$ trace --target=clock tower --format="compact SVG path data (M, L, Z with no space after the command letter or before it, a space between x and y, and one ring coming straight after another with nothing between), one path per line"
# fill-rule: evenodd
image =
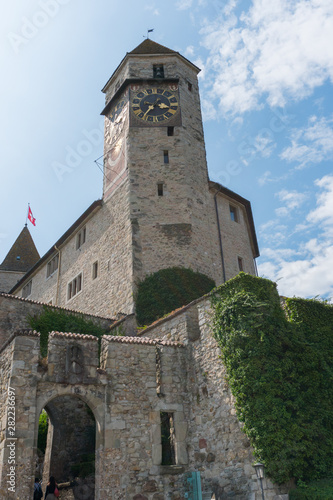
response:
M136 49L126 55L102 90L106 95L106 105L102 113L105 117L104 180L103 198L107 204L122 189L122 214L128 214L132 244L132 260L133 284L159 269L177 266L189 268L211 277L218 283L222 282L222 277L217 240L217 228L209 186L197 75L200 70L194 64L178 53L146 38Z

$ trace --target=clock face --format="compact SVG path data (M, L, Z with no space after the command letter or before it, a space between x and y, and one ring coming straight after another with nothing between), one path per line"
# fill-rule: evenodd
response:
M179 108L179 104L177 95L169 89L161 88L153 88L151 87L142 89L135 93L131 100L131 107L134 114L137 118L151 124L163 124L175 116Z

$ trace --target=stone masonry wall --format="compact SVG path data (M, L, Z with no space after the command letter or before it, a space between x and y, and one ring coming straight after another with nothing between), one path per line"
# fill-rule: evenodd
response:
M217 196L218 209L221 226L222 245L224 257L226 280L230 279L239 273L238 257L241 257L243 261L243 271L250 274L255 275L255 271L253 253L251 246L247 216L243 205L228 197L220 192ZM230 213L230 204L237 209L238 221L231 220ZM213 204L214 195L211 194Z
M35 465L34 444L35 423L37 418L36 409L36 387L37 365L39 354L39 336L35 333L23 332L23 335L16 334L12 341L1 353L1 367L3 362L7 365L10 360L10 377L5 376L7 388L2 386L2 390L13 389L15 403L8 398L5 402L5 418L1 420L0 446L1 454L0 498L8 500L17 500L31 497L33 489L33 474ZM12 419L15 423L11 424Z
M45 306L49 307L54 310L70 314L78 314L88 320L92 321L106 329L110 327L114 320L100 317L89 314L79 313L76 311L60 308L16 297L16 296L0 293L0 348L7 341L10 336L18 330L22 330L31 328L28 322L28 316L40 315L43 311Z
M211 333L211 323L212 311L209 298L203 298L196 301L144 330L141 334L150 338L181 342L187 345L187 363L184 371L187 375L187 393L190 405L188 440L189 470L200 470L203 494L209 499L214 492L216 499L222 500L232 497L238 500L261 500L261 495L253 466L255 460L248 440L236 415L233 398L225 378L225 369L219 356L219 348ZM288 485L279 487L264 479L265 498L269 500L287 498Z
M8 293L15 284L23 277L25 273L24 272L6 271L0 271L0 292L7 293Z
M114 194L92 217L79 227L60 249L61 253L61 259L60 268L48 278L46 278L47 261L32 277L32 292L28 299L56 303L57 292L55 288L59 287L57 305L94 314L113 317L120 312L131 314L133 310L132 281L132 238L128 198L128 182L125 181ZM68 284L82 272L82 290L72 298L68 300ZM85 226L86 228L86 241L78 250L76 247L76 234ZM96 261L98 266L98 276L94 280L93 273L93 265ZM23 286L15 293L20 297Z
M129 146L128 155L129 173L132 184L131 197L131 214L133 229L134 272L137 279L142 279L147 275L164 268L175 266L186 267L204 273L221 284L222 278L217 237L217 228L209 191L206 158L197 78L196 71L175 55L163 59L165 66L165 77L179 78L178 86L182 125L174 127L174 136L167 136L167 127L129 127ZM152 75L152 65L161 62L158 56L148 58L143 56L133 62L129 60L130 71L138 71L138 77ZM158 196L157 183L163 183L163 196ZM164 164L164 150L169 152L169 163ZM192 90L188 89L188 81L192 82Z

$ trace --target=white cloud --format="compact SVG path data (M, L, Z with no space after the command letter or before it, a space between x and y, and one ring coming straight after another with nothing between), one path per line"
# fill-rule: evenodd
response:
M218 98L221 111L233 114L261 108L264 99L272 106L283 106L289 98L299 100L311 94L314 89L328 79L333 80L333 62L331 46L333 48L333 2L324 0L253 0L250 9L237 18L234 13L233 2L229 2L229 10L212 22L207 22L201 32L204 46L210 52L206 63L211 77L212 95ZM185 0L181 3L190 3Z
M280 155L280 158L289 162L298 162L298 168L303 168L312 163L319 163L325 160L331 159L333 156L333 119L324 117L320 118L314 116L310 118L308 126L303 129L298 129L293 131L291 139L292 145L284 149Z
M327 175L320 179L315 182L316 185L320 187L323 191L318 195L317 200L317 207L312 211L308 214L307 219L310 223L315 224L321 224L325 231L327 236L333 236L333 176Z
M259 274L278 282L279 294L290 296L295 295L299 296L312 297L319 295L329 298L333 297L333 247L332 243L333 231L333 176L328 175L314 182L319 190L317 197L317 206L306 216L307 224L299 224L295 231L304 231L315 224L318 231L317 237L306 241L300 242L297 249L285 248L274 248L271 240L271 246L262 250L261 254L264 261L259 267ZM278 194L279 198L288 205L297 208L305 201L304 194L291 191L282 190ZM268 221L265 229L273 234L278 230L273 221ZM266 239L269 240L269 234Z
M284 189L279 192L275 194L279 199L281 201L285 203L285 205L276 209L275 212L278 217L285 217L291 214L303 204L307 197L307 195L303 193L298 192L294 190L290 191Z
M186 10L192 7L193 1L194 0L179 0L176 4L176 8L179 10Z

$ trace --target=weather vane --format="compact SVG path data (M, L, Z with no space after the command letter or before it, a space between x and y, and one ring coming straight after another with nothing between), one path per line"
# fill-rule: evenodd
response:
M153 29L147 29L147 34L146 38L149 39L149 33L153 32L155 30Z

